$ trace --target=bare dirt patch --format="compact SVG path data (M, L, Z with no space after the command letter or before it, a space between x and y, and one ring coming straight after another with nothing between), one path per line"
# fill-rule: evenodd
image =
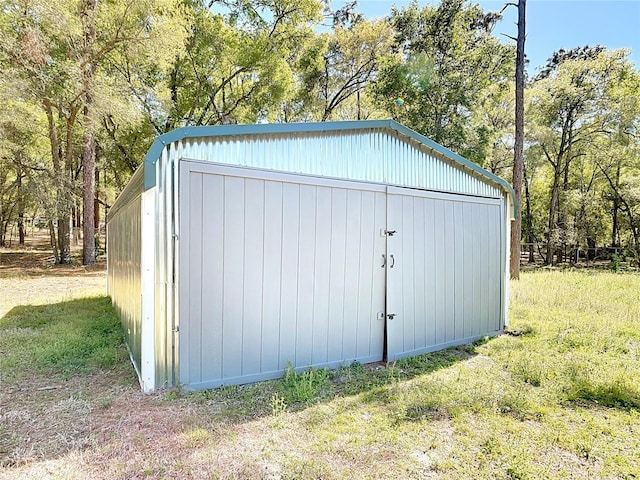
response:
M0 318L10 311L16 305L36 305L46 302L63 301L84 296L101 295L106 294L106 260L104 256L99 256L94 266L82 266L81 261L81 247L75 244L72 249L72 263L68 265L56 265L45 230L39 230L26 239L25 246L12 248L0 247Z

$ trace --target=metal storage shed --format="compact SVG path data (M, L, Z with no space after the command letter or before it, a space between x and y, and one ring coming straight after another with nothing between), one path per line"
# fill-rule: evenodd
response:
M191 390L277 378L290 364L297 368L392 360L474 341L482 336L498 334L507 322L509 235L510 220L515 208L509 183L392 120L349 122L188 127L157 137L142 164L111 209L108 218L108 290L123 323L127 345L144 391L180 384Z

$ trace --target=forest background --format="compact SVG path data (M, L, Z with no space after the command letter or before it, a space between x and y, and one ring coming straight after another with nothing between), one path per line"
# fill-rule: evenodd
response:
M509 180L514 158L515 45L500 40L492 33L503 13L487 11L469 0L443 0L436 4L393 7L387 16L371 21L358 12L357 3L344 2L339 9L322 0L0 0L0 246L23 242L29 226L47 227L56 263L70 263L72 242L83 241L83 264L95 261L95 232L103 226L106 211L141 162L154 137L182 126L279 122L300 122L392 118ZM526 78L522 238L532 260L537 258L548 265L606 258L638 264L640 247L640 74L628 50L591 45L552 52L546 65Z

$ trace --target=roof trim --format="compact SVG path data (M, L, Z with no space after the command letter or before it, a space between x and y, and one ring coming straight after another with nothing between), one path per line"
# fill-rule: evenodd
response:
M156 171L155 164L159 160L166 145L186 138L203 137L216 137L246 135L320 132L374 129L390 129L408 137L422 144L464 168L469 170L497 185L510 195L513 206L513 215L517 217L518 207L514 191L508 182L445 147L391 119L379 120L345 121L300 123L260 124L238 125L202 126L183 127L161 135L156 138L147 153L144 160L144 190L150 189L156 185Z

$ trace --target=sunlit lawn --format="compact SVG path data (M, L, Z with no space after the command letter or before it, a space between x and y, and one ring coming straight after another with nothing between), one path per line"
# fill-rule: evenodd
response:
M59 478L250 478L290 479L431 478L469 479L522 478L640 478L640 275L589 271L540 271L524 273L520 281L511 283L510 333L475 345L375 367L355 365L335 372L316 370L303 374L289 373L283 380L189 394L174 390L148 397L139 393L130 378L124 392L121 382L94 384L96 372L113 369L113 362L127 362L118 335L113 336L113 318L107 301L98 299L14 310L0 321L0 368L14 372L7 378L13 386L42 377L54 383L74 378L91 424L86 440L64 447L51 445L26 455L20 449L29 428L39 421L38 410L46 410L48 402L61 402L64 398L43 396L41 403L20 404L20 396L4 396L2 437L8 446L0 450L1 478L58 478L48 472L63 472ZM95 431L115 418L127 419L96 442ZM29 421L16 420L16 411L30 410ZM95 326L85 323L82 317L96 318ZM144 422L149 416L167 421ZM56 356L56 344L67 353ZM135 398L135 412L126 406ZM144 425L134 429L129 422Z

